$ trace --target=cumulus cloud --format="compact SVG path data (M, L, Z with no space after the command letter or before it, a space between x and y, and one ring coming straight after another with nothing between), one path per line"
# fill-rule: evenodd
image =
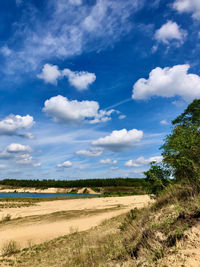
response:
M82 156L97 157L102 155L103 151L100 149L92 149L92 148L88 150L80 150L76 152L76 154Z
M69 81L70 84L80 91L88 89L89 85L93 83L96 79L96 75L94 73L90 73L86 71L72 71L69 69L59 70L58 66L57 65L45 64L43 67L43 68L41 73L37 75L38 78L44 80L45 83L49 83L52 84L57 85L58 78L59 79L60 79L64 77L67 77Z
M178 42L177 43L181 44L183 43L186 36L187 36L187 32L185 30L181 29L179 25L175 22L171 21L168 21L167 23L161 26L161 28L156 31L154 36L157 41L165 44L169 44L169 42L174 40Z
M61 73L58 68L58 66L49 64L45 64L42 70L42 73L37 75L37 77L40 79L42 79L46 82L44 83L48 83L56 85L57 84L57 80L60 76L61 78Z
M121 151L130 147L141 140L143 136L143 132L139 130L135 129L128 131L125 129L123 129L118 131L116 130L114 131L109 135L105 137L99 138L99 139L92 142L92 145L96 146L113 151Z
M24 129L28 129L32 127L34 123L34 121L33 117L28 115L24 116L10 114L10 115L1 120L0 121L0 135L21 135L17 132L20 130ZM24 134L22 134L22 137L28 137Z
M53 117L53 120L57 122L64 123L87 121L91 123L103 122L111 118L110 117L110 116L113 111L107 111L99 110L99 106L98 102L94 101L86 101L88 100L82 101L73 100L71 101L67 99L67 98L60 95L53 97L48 100L45 101L43 111L49 116Z
M162 156L158 156L152 157L146 159L142 156L143 157L140 157L135 160L128 160L124 165L128 167L141 167L139 166L150 164L152 162L158 162L156 163L162 162L163 157Z
M173 4L173 8L177 10L180 13L192 13L192 17L199 20L200 18L200 1L198 0L175 0L175 2Z
M58 164L57 165L58 168L68 168L72 167L72 162L70 161L65 161L64 163Z
M112 160L109 158L105 159L103 159L99 161L101 164L111 165L112 164L117 164L117 160Z
M86 71L79 71L81 72L76 71L74 72L69 69L65 69L62 71L62 75L68 77L69 83L80 91L88 89L88 86L93 83L96 79L96 75L94 73L90 73Z
M7 152L12 153L25 153L29 152L28 153L32 152L32 150L30 146L26 145L19 144L15 143L13 143L6 147Z
M24 165L32 167L39 167L41 164L36 161L30 154L33 151L31 147L27 145L24 145L16 143L12 143L6 147L1 151L0 152L0 158L6 160L11 160L16 164Z
M183 65L177 65L172 67L168 67L162 68L158 67L152 70L149 75L148 79L141 78L134 84L133 88L133 92L132 99L139 100L148 99L154 96L172 98L170 97L180 96L184 100L188 102L194 100L192 99L200 98L200 76L193 74L187 73L191 65L185 64Z

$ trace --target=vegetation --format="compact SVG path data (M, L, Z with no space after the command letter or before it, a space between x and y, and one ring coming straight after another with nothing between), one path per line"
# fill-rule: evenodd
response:
M11 240L11 241L8 242L4 244L4 246L2 248L2 254L5 258L5 256L10 256L20 251L19 244L18 246L17 242Z
M166 187L170 182L170 171L169 169L164 167L163 164L159 164L154 162L152 162L149 170L145 172L144 173L146 177L146 186L147 192L151 193L156 195Z
M163 160L162 167L157 164L152 163L150 170L144 173L148 182L153 193L158 193L163 190L165 186L169 183L170 176L174 177L174 182L179 183L187 183L191 185L199 192L200 186L200 143L200 100L194 100L187 108L182 114L172 121L173 126L172 133L166 136L164 144L161 148L164 151L162 152Z
M132 178L114 178L110 179L95 179L73 180L42 180L24 180L8 179L4 179L0 181L0 185L16 187L27 187L44 188L48 188L53 187L62 188L67 187L65 188L70 188L77 187L75 188L90 187L94 188L97 187L107 187L112 186L116 187L120 186L135 187L140 187L144 186L145 182L145 180L144 179Z

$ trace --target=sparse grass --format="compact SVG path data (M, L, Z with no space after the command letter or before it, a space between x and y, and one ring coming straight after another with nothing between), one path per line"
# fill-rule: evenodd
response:
M28 207L36 205L36 204L29 202L5 202L1 203L0 201L0 209L15 208Z
M4 223L10 221L11 220L11 216L12 215L8 214L4 216L3 215L0 221L0 223Z
M12 241L12 240L7 242L2 246L1 253L2 251L2 255L3 257L7 256L10 256L20 251L20 248L16 241Z

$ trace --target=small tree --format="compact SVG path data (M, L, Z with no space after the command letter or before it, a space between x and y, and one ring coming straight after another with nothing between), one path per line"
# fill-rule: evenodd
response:
M146 177L147 188L150 192L151 193L156 194L156 195L163 190L166 185L168 185L170 176L170 169L165 166L161 163L152 162L151 165L150 169L148 171L144 172L144 174Z
M166 137L164 145L162 146L163 152L163 162L171 166L173 170L173 174L177 181L189 181L191 184L199 187L200 175L200 120L200 100L194 100L181 115L176 118L172 123L174 127L171 134Z

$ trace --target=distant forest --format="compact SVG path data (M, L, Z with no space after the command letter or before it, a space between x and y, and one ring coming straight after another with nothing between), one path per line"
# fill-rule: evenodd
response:
M27 187L46 188L53 187L62 188L66 187L69 188L78 187L76 188L89 187L105 187L116 186L139 187L143 187L145 184L145 179L135 178L114 178L110 179L96 179L74 180L23 180L9 179L5 179L0 181L0 185L12 186L17 187Z

